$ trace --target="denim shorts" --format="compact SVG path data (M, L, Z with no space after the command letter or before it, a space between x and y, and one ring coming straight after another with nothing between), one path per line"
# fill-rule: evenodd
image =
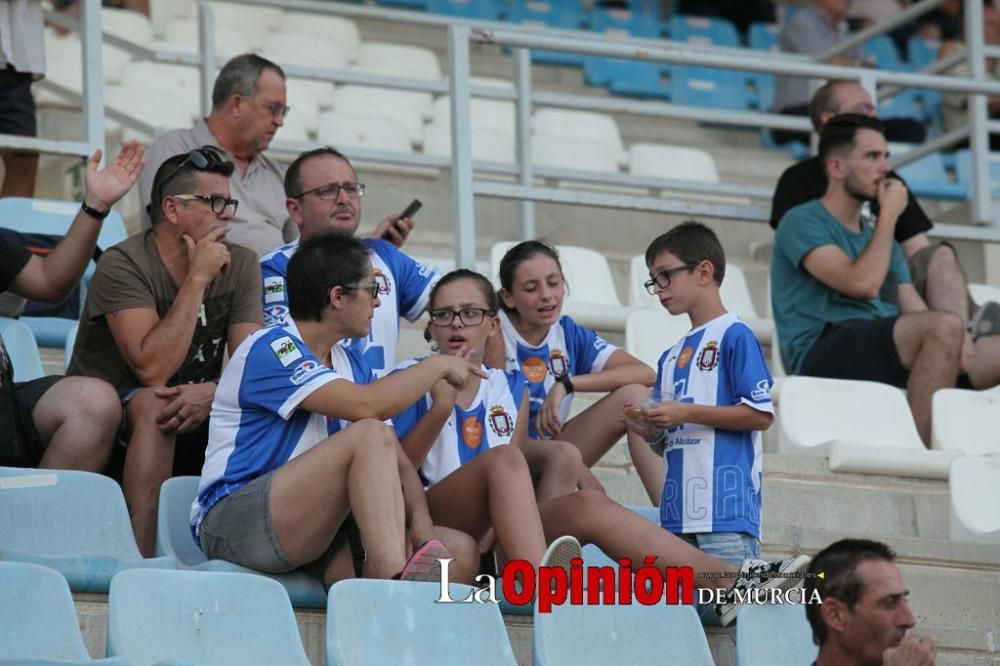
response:
M746 533L720 532L712 533L678 534L680 538L705 553L739 568L746 559L760 559L761 545L760 540ZM721 623L713 605L697 604L697 611L701 620L704 625L717 626Z

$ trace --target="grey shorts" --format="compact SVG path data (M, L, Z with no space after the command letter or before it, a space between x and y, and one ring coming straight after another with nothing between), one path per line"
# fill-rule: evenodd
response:
M203 520L200 527L200 538L202 550L209 559L221 559L253 569L269 573L284 573L300 568L322 582L327 568L340 549L346 546L350 548L354 562L355 575L360 576L365 555L358 528L350 514L344 522L323 554L317 560L297 568L284 553L273 529L269 503L270 487L274 472L272 471L254 480L217 503Z

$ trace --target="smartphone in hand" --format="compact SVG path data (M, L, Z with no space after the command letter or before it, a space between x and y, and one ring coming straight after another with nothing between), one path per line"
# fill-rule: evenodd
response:
M422 207L422 202L418 199L414 199L402 212L397 220L390 228L390 229L394 227L401 233L398 227L398 220L405 218L413 218ZM383 239L388 239L388 229L383 235Z

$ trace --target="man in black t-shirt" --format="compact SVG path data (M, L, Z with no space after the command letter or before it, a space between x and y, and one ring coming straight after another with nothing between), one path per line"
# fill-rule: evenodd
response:
M11 360L0 338L0 466L57 468L100 472L105 467L121 417L120 404L115 390L104 381L90 378L51 376L15 384ZM112 207L135 184L143 164L143 148L131 143L104 170L98 170L101 155L99 150L88 161L85 178L85 197L80 210L63 240L44 258L32 255L24 246L0 235L0 288L34 300L57 302L64 298L78 283L93 255L102 222Z
M968 294L967 280L953 247L945 241L930 241L926 232L934 226L910 191L907 206L899 217L895 229L895 239L901 246L907 258L914 286L931 309L952 312L968 322L972 338L1000 334L1000 304L989 302L978 307ZM822 196L828 187L823 162L815 156L790 166L780 177L773 196L770 225L776 229L787 211L798 205ZM867 91L855 82L832 81L817 90L810 103L810 116L815 131L819 132L828 119L838 114L855 113L874 116L876 109ZM878 217L878 204L871 202L868 217L873 222ZM889 176L904 181L899 175L892 171Z

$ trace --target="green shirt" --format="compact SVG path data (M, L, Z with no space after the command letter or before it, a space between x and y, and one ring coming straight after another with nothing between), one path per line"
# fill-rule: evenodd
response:
M818 198L790 209L783 217L776 233L771 268L772 304L783 363L790 375L799 373L806 356L815 344L827 324L855 320L873 319L898 315L898 309L894 302L898 285L912 282L901 247L893 240L889 270L879 298L859 299L839 293L809 274L802 265L804 258L814 249L827 245L836 245L855 261L872 240L873 229L864 223L860 234L843 227L828 211Z

